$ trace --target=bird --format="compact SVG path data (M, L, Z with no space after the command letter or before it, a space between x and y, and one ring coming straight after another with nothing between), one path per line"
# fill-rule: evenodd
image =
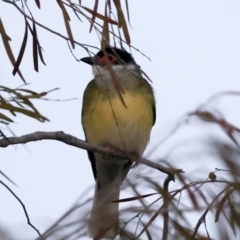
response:
M88 226L88 231L91 237L100 239L100 236L109 239L114 239L119 233L119 204L115 201L119 199L121 185L128 173L133 163L132 159L128 157L122 157L114 156L114 152L117 150L136 154L137 158L142 157L144 151L149 141L151 131L156 119L155 99L153 89L149 83L143 76L140 66L136 63L132 55L123 49L115 47L107 46L92 57L85 57L79 60L88 64L92 67L94 78L88 84L83 94L82 113L82 124L86 140L89 144L98 146L105 147L109 150L109 154L104 154L88 151L88 157L90 161L95 181L95 190L90 218ZM121 89L120 95L113 78L116 78Z

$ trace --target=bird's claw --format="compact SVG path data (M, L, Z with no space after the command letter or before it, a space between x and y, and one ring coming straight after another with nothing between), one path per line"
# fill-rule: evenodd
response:
M103 156L104 158L104 159L108 160L110 157L115 155L115 150L111 145L107 145L105 146L106 150L106 154L105 152Z

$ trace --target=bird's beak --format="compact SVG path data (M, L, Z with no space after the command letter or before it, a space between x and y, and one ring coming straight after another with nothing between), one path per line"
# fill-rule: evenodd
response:
M90 65L94 65L94 58L92 57L85 57L81 59L80 60Z

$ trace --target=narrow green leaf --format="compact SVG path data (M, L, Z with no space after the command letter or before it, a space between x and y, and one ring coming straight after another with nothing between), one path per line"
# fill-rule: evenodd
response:
M75 48L75 45L71 29L70 24L69 25L70 18L61 0L57 0L57 4L58 3L60 8L61 8L65 24L65 25L69 39L73 49Z
M129 46L131 42L130 37L128 30L127 24L121 7L121 3L120 0L113 0L116 8L117 10L118 17L119 27L120 28L122 27L125 39L128 45L129 43Z
M15 63L15 59L12 52L10 45L8 41L11 41L11 38L7 35L2 22L1 17L0 19L0 35L1 33L3 43L8 56L13 66L15 66L16 62ZM23 81L25 84L26 82L20 70L18 68L17 72L20 77Z
M1 113L0 114L0 118L4 120L9 122L13 122L14 121L5 115Z
M40 9L41 8L40 4L40 0L35 0L35 2L38 8Z
M12 73L13 73L14 76L19 69L20 64L22 60L22 56L23 57L26 46L27 41L28 33L27 21L25 17L25 32L23 40L19 54L15 65Z
M33 58L34 68L37 73L39 69L38 68L38 49L37 44L38 46L37 39L37 33L35 24L33 21Z
M130 25L130 16L129 9L128 0L125 0L125 2L127 13L128 21Z
M107 57L106 61L109 72L111 77L114 84L114 86L121 101L126 108L127 108L127 107L123 98L122 94L124 94L124 91L114 71L113 70L111 65Z
M225 196L224 194L224 196L221 200L217 206L217 208L215 216L215 222L218 222L220 215L225 203L227 200L229 196L227 193Z
M0 106L1 109L4 109L9 111L15 115L16 115L15 112L21 113L27 116L31 117L40 121L40 122L49 121L46 117L42 116L39 112L35 112L25 109L17 107L14 106L8 103L4 102L2 102Z
M119 23L113 20L108 17L102 15L102 14L95 12L92 10L86 7L82 6L81 7L83 8L91 14L95 15L96 17L104 21L106 21L111 24L115 25L119 25L117 24Z
M104 21L102 35L101 45L101 49L103 50L108 46L110 45L110 41L109 30L108 22L106 21ZM107 9L107 3L105 6L105 16L107 17L108 14Z
M96 15L98 7L98 6L99 1L97 0L95 0L95 2L93 12L91 21L90 30L89 32L91 32L94 24L95 22Z

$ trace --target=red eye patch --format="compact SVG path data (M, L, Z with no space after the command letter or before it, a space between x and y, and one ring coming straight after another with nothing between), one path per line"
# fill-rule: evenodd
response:
M113 64L117 62L118 60L115 56L111 54L105 53L105 55L101 57L98 58L97 61L99 65L107 65L107 61L108 61Z

